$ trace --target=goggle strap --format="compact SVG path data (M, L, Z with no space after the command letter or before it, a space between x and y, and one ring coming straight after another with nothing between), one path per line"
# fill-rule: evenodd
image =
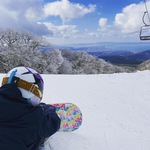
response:
M32 93L38 97L38 98L42 99L43 94L39 89L38 87L33 84L19 78L19 80L17 82L17 86L26 90ZM7 84L9 78L8 77L4 77L2 82L2 86L3 85Z

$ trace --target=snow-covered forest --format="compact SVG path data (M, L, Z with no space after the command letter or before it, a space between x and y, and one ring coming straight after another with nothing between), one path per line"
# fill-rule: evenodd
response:
M61 50L59 49L47 50L47 47L50 47L50 42L48 42L42 37L36 35L27 31L22 31L11 29L7 29L5 30L0 30L0 72L4 73L13 68L17 66L27 66L35 69L41 73L62 74L90 74L111 73L126 72L130 71L126 68L116 66L95 57L85 52L81 51Z

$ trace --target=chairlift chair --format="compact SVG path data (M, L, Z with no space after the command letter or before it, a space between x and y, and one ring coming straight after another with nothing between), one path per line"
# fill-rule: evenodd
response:
M147 24L143 25L140 29L140 40L150 40L150 25L145 25Z

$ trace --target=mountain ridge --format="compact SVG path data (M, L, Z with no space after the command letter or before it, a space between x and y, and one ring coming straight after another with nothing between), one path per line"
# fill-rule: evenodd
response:
M113 64L126 64L137 65L141 63L150 59L150 50L145 50L147 51L138 52L134 53L136 52L127 51L123 51L107 52L89 52L89 54L96 56L96 57L104 59L104 60Z

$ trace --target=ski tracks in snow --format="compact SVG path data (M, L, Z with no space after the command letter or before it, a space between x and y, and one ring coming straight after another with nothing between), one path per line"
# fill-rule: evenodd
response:
M83 114L83 123L80 128L76 131L71 133L58 133L53 136L49 139L49 143L51 146L51 150L149 150L150 146L150 121L149 117L150 111L150 95L149 91L150 83L150 71L144 71L146 72L116 74L104 75L93 75L64 76L47 76L47 81L48 79L46 90L47 91L45 96L46 102L50 103L48 99L49 95L49 91L51 91L50 99L52 100L51 103L59 102L66 102L66 100L76 104L79 106ZM49 77L51 77L50 81Z
M87 138L83 135L77 134L79 133L71 132L66 133L60 132L57 133L53 136L50 138L49 139L47 145L45 145L46 149L46 150L50 150L48 148L50 144L51 146L50 145L51 149L52 150L70 150L74 149L81 150L87 150L89 145L90 145L90 142L92 142L87 139L89 138Z

